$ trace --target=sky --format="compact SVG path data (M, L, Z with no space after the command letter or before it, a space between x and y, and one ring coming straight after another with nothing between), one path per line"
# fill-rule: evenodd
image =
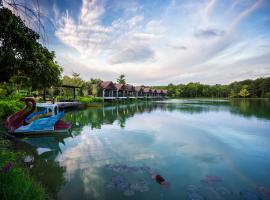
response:
M155 85L166 85L170 83L175 84L193 82L200 82L206 84L225 84L239 80L270 76L270 0L40 0L40 7L44 17L44 22L48 40L45 45L56 54L56 60L63 67L65 75L70 75L74 72L79 73L83 79L98 78L115 81L120 74L125 74L127 82L134 84Z

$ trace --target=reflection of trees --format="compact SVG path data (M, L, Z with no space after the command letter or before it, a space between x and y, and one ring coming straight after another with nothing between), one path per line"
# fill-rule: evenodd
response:
M270 101L266 99L233 99L229 101L230 107L230 111L231 113L241 115L247 117L251 117L253 116L259 118L270 119Z
M34 145L34 142L30 140L34 138L29 138L24 142L17 142L14 144L14 148L19 150L23 150L26 155L33 157L33 159L25 164L29 169L30 174L41 184L52 198L55 199L57 198L57 194L61 187L65 181L64 175L65 171L65 168L59 165L59 162L55 161L55 159L59 152L59 143L61 140L58 141L57 138L54 143L51 139L47 140L46 137L42 137L44 144L41 140ZM40 154L37 153L36 148L37 147L50 148L50 151L45 152ZM27 144L30 143L31 145Z
M103 124L113 124L115 121L120 127L124 128L127 120L135 115L145 113L149 113L155 110L167 111L171 112L175 111L179 111L185 113L194 114L204 112L223 110L228 110L234 114L239 114L245 116L253 116L265 118L269 119L270 115L270 105L269 101L263 100L258 100L238 99L234 99L230 101L192 100L175 103L167 103L163 102L161 103L149 102L133 104L121 104L115 105L105 106L101 108L95 108L80 110L72 111L64 116L64 120L72 122L73 126L73 134L78 135L84 126L88 125L93 129L100 129Z

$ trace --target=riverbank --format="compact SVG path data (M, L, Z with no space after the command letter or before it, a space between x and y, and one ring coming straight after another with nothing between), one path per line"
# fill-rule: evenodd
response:
M46 194L44 188L30 175L28 170L23 166L23 159L25 155L21 151L20 153L16 152L16 153L11 150L11 142L4 139L0 136L0 169L1 167L0 180L1 186L0 195L1 199L5 200L18 199L23 199L30 200L34 199L41 200L46 199Z

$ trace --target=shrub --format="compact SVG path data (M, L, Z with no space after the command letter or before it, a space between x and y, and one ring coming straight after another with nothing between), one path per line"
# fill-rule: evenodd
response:
M79 97L79 101L82 103L87 104L91 103L102 102L102 98L94 97Z
M23 103L17 100L13 100L3 99L1 100L0 101L0 119L4 119L5 118L9 115L13 113L18 111L19 110L23 107Z
M1 168L0 177L0 181L1 185L0 196L3 199L25 199L29 200L34 199L45 199L45 192L43 188L37 183L33 179L29 174L29 172L20 165L19 159L22 155L18 153L11 152L7 147L8 142L0 139L0 149L1 147L0 156L0 170Z

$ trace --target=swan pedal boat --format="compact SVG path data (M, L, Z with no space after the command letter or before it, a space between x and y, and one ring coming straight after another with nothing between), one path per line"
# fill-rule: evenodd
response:
M21 110L13 114L7 118L6 122L6 126L9 134L24 135L32 135L45 134L49 134L57 132L68 132L71 128L71 124L63 121L61 119L64 114L64 111L59 111L59 108L57 104L43 103L36 103L34 99L35 98L27 97L20 100L25 102L25 107Z

